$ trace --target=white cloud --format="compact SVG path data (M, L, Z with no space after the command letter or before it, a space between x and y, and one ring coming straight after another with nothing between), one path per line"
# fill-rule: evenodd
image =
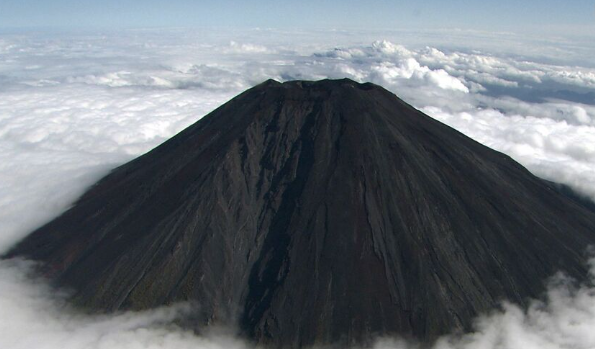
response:
M470 112L460 112L456 113L446 112L436 107L427 107L422 110L426 113L488 146L509 155L530 169L537 175L546 179L567 184L573 188L595 199L595 186L592 179L595 175L595 127L582 125L578 126L573 125L563 120L516 115L506 115L499 111L492 109Z
M225 51L231 53L271 53L272 51L266 47L261 45L257 45L248 43L239 43L235 41L231 41L229 45L229 49Z
M577 66L578 62L589 62L594 51L564 40L545 42L541 39L524 40L513 35L470 32L449 32L448 37L439 32L361 32L277 32L259 29L248 33L171 31L130 31L114 34L0 35L0 252L68 206L84 189L114 167L154 147L239 92L267 78L292 79L350 78L379 83L424 111L489 146L509 154L539 176L568 184L595 199L595 100L594 66ZM0 264L0 347L28 348L242 348L247 346L229 336L199 336L163 325L184 310L167 308L140 314L125 313L114 317L88 317L73 314L42 282L24 277L22 265ZM525 312L511 305L480 320L477 333L460 338L445 338L435 349L574 348L593 348L595 341L590 329L595 328L595 289L583 288L570 293L567 285L552 286L548 301ZM377 344L377 348L412 348L414 344L388 339Z
M434 85L442 89L460 91L468 94L469 89L458 79L451 76L445 71L441 69L437 70L430 70L427 66L422 66L413 58L407 58L397 66L393 63L383 62L377 65L371 67L371 80L380 84L397 84L399 79L404 79L409 80L414 79L428 85Z
M196 91L175 89L161 90L143 90L67 84L54 87L30 88L2 93L0 100L0 203L0 220L2 224L0 238L0 252L22 237L24 233L60 212L81 193L83 189L113 167L147 151L197 120L232 96L229 92L202 91L199 95Z
M175 319L182 318L192 310L192 306L183 304L137 313L132 312L109 315L88 316L78 313L69 307L64 300L64 295L58 295L42 281L29 278L26 274L31 266L22 261L1 261L0 266L0 344L1 348L22 349L109 349L120 348L131 349L142 348L149 349L156 348L244 349L248 346L227 332L225 336L216 332L199 336L179 328L172 324Z
M144 86L150 86L170 88L176 87L172 82L160 77L150 76L134 76L131 72L123 71L118 72L114 72L101 75L92 75L80 76L68 78L68 82L81 82L93 85L103 85L113 87L133 86L137 85Z
M226 329L217 329L199 336L171 324L174 319L182 318L192 310L192 306L185 304L142 312L129 312L112 315L83 315L70 308L65 300L65 294L57 294L42 281L27 276L32 264L22 261L1 261L0 266L0 347L15 349L135 349L139 348L249 349L254 347L235 336L233 331ZM512 304L504 304L502 309L478 318L473 333L460 336L446 336L439 339L431 349L563 349L592 348L595 344L595 335L592 330L595 326L595 289L583 286L577 288L562 275L556 275L551 281L545 300L533 301L526 311ZM396 338L381 338L370 349L417 349L422 347L417 343Z
M410 57L413 55L412 52L401 45L397 45L387 40L380 40L373 42L371 47L373 51L389 56L405 57Z
M576 288L571 281L560 274L551 280L545 301L533 301L526 312L511 304L504 304L504 310L478 319L475 333L459 338L445 338L437 343L434 349L499 349L512 348L535 349L551 349L592 348L595 344L595 335L592 330L595 325L595 289L583 286Z

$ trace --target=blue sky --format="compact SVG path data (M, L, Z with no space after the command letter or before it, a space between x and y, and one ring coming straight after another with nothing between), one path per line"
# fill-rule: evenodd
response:
M0 28L79 27L211 27L216 26L229 27L322 28L372 28L376 29L397 28L437 28L454 27L466 29L493 30L541 30L550 31L559 28L565 28L576 32L595 31L595 3L591 0L528 0L524 1L512 0L489 1L467 0L441 1L437 0L415 1L367 0L291 0L229 0L207 1L175 0L165 1L159 0L0 0Z

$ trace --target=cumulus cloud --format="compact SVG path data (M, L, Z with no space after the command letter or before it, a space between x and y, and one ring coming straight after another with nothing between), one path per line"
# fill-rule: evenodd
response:
M398 64L398 66L393 63L385 62L372 66L371 80L381 84L394 84L399 79L409 80L414 79L429 85L434 85L442 89L460 91L468 94L469 89L458 79L450 75L443 69L431 70L426 66L422 66L413 58L408 58Z
M588 64L594 51L565 39L548 42L536 38L528 41L508 33L449 32L448 41L442 32L323 32L277 32L261 29L248 32L128 31L122 33L44 34L0 34L0 253L36 227L63 211L83 190L115 166L140 155L192 123L240 91L271 77L280 80L298 79L347 78L378 83L434 117L497 150L507 153L541 177L569 185L595 199L595 70ZM248 346L230 335L198 336L171 326L171 320L184 314L187 305L141 313L125 313L114 316L84 316L76 313L42 281L30 278L28 262L0 262L0 347L19 348L243 348ZM478 320L476 333L467 336L443 338L434 349L587 348L595 346L595 339L589 332L595 325L595 290L589 287L573 288L560 277L552 285L545 301L537 301L526 311L512 305ZM417 344L393 339L382 339L375 348L414 348Z
M0 194L0 222L2 222L0 238L0 254L29 231L63 210L88 186L112 168L149 150L192 123L232 96L226 92L215 93L204 91L198 96L194 91L173 89L167 90L139 90L127 88L112 89L100 86L87 86L76 84L55 86L3 92L0 101Z
M566 184L583 194L595 199L595 186L592 179L595 175L595 127L573 125L564 120L560 121L554 119L517 115L505 115L500 111L493 109L480 110L472 113L466 112L450 113L436 107L426 107L422 111L492 148L507 154L533 171L536 175L549 180Z

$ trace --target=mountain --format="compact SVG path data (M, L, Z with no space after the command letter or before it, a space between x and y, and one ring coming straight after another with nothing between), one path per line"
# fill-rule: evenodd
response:
M364 343L377 335L400 335L428 342L445 333L470 330L474 317L498 307L502 299L525 305L529 297L539 297L545 289L545 281L559 269L580 280L586 277L585 247L595 243L595 212L592 207L560 190L555 184L539 179L509 157L484 146L420 112L379 86L347 80L295 81L280 83L270 80L244 92L150 152L118 168L90 188L68 211L35 231L4 257L22 256L42 262L41 272L57 284L73 289L73 302L91 311L142 310L182 301L194 301L200 306L185 324L199 331L209 324L232 324L257 343L277 347L300 347L316 344L341 344Z

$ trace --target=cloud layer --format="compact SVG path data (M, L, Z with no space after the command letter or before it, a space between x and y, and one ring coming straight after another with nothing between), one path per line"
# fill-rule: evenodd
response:
M250 32L130 31L122 33L40 34L0 34L0 253L5 251L30 231L67 208L86 188L112 168L145 152L192 123L244 89L271 77L280 80L298 79L347 78L378 83L435 118L455 128L486 145L512 156L539 176L570 185L588 197L595 198L595 94L595 69L589 63L595 50L583 42L562 38L548 40L519 38L509 33L452 32L447 37L442 32L281 32L260 29ZM75 313L41 281L29 278L27 262L1 262L0 267L0 348L243 348L248 346L228 335L198 336L169 326L170 320L185 313L184 305L138 314L121 314L114 317L86 317ZM551 286L547 302L537 302L526 312L512 305L478 320L477 333L459 338L444 338L435 349L464 348L593 348L595 339L590 330L595 326L595 289L573 288L559 276ZM376 348L413 348L414 344L387 338L377 343Z
M189 305L180 305L139 313L124 313L107 316L88 316L77 313L68 307L64 300L64 295L57 295L41 281L29 278L27 274L31 267L26 261L2 261L0 265L0 296L0 345L4 348L21 349L19 348L76 349L82 348L93 349L124 348L131 349L139 348L154 349L162 348L239 349L248 347L243 343L231 335L216 333L199 336L172 325L173 321L181 317L191 309Z

